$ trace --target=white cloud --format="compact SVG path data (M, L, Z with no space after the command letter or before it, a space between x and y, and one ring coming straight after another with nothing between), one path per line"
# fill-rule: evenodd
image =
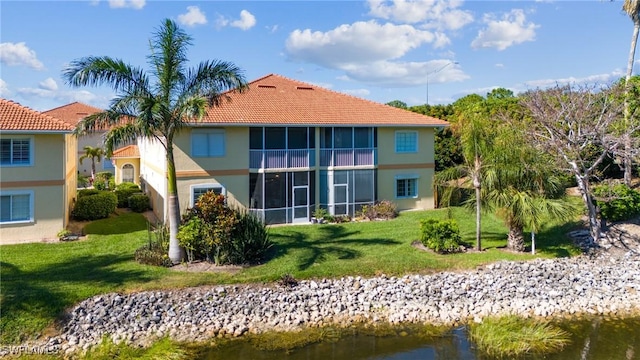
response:
M110 8L126 8L141 9L145 6L146 0L108 0Z
M372 16L398 22L415 24L420 23L426 28L445 30L457 30L474 21L470 12L458 9L463 3L461 0L369 0L368 3L370 10L369 14Z
M216 27L219 28L229 26L238 28L242 30L247 30L253 27L257 22L255 16L245 9L240 12L240 18L236 20L232 20L225 17L221 15L218 15L216 21ZM275 28L277 29L277 25Z
M345 90L340 90L341 93L343 93L354 96L359 97L365 97L369 95L370 95L370 91L367 89L347 89Z
M24 42L14 43L7 42L0 44L0 62L9 66L15 66L24 65L36 70L44 70L44 66L42 62L38 60L35 51L28 48Z
M494 66L497 68L503 68L505 67L504 64L500 63L496 63Z
M570 77L555 79L546 79L534 80L525 82L523 88L525 89L546 88L558 85L579 84L609 84L618 80L624 76L624 72L620 70L615 70L610 73L590 75L583 77Z
M247 30L251 28L256 25L256 20L255 16L248 11L246 10L242 10L240 14L240 19L230 22L230 26L234 27L239 28L242 30Z
M360 81L381 86L398 87L406 87L449 82L457 82L465 80L470 77L456 65L452 64L450 60L435 60L427 62L398 62L380 61L365 65L360 65L344 69L348 79Z
M265 26L266 29L271 33L275 33L279 29L279 25L275 24L277 25L269 26Z
M430 43L436 41L436 37L433 33L417 29L410 25L395 25L389 23L382 25L373 20L366 22L357 22L350 25L346 24L326 32L306 30L294 30L289 36L286 41L285 47L288 54L292 59L314 63L327 67L340 69L383 60L396 59L402 57L409 51L418 47L424 43Z
M205 15L198 6L187 6L187 13L178 15L177 19L179 23L188 26L203 25L207 23L207 20Z
M528 41L535 41L536 29L540 26L528 21L527 23L524 11L520 9L514 9L504 15L499 19L492 14L486 14L483 21L486 25L485 29L480 30L476 38L472 41L471 46L474 48L495 48L500 51L512 46Z
M8 98L11 93L6 82L4 80L0 79L0 97Z
M53 78L50 77L39 83L39 88L46 90L55 91L58 89L58 86L56 82Z

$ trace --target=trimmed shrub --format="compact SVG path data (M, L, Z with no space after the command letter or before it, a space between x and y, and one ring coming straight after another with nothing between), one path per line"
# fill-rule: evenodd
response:
M72 218L79 220L93 220L106 218L116 210L117 203L117 199L116 195L110 192L101 192L95 195L78 197L72 212Z
M358 217L362 217L366 218L370 220L383 219L392 219L398 216L398 212L395 204L387 200L383 200L373 205L364 205L358 214Z
M627 184L602 184L594 186L593 190L596 206L600 209L600 213L603 218L609 221L621 221L631 219L640 215L640 192L633 189L626 185Z
M101 190L95 189L82 189L77 192L77 197L78 199L85 196L89 196L96 195L102 192Z
M118 201L117 207L120 208L124 208L129 207L129 199L133 194L137 194L141 192L139 188L126 188L124 189L116 189L114 192L117 197Z
M128 206L131 210L135 212L140 213L144 212L150 209L150 200L147 194L138 193L136 194L132 194L128 199Z
M205 228L206 226L200 217L192 216L180 226L177 236L180 246L184 248L186 252L188 261L192 262L199 257L201 251L205 249L204 239L205 235Z
M139 191L140 191L140 187L136 184L131 182L124 182L115 186L115 190L118 190L135 189Z
M428 248L436 252L441 254L459 252L461 239L459 228L457 223L454 219L445 220L427 219L425 220L421 220L420 230L421 236L420 241Z

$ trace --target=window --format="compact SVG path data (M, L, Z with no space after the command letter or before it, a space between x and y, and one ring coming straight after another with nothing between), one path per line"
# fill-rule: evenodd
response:
M0 139L0 165L6 166L17 165L32 165L32 138L16 138L8 139L4 139Z
M193 207L198 200L200 196L201 196L209 191L211 191L216 194L221 194L226 196L226 191L224 187L220 184L202 184L198 185L191 185L191 200L190 207Z
M397 131L395 134L395 147L397 153L414 153L418 151L417 138L417 131Z
M225 155L225 131L221 129L199 130L193 130L191 135L192 157L219 157Z
M133 183L134 181L134 173L135 173L133 165L129 164L125 164L122 168L122 182L128 182Z
M25 192L20 192L4 193L0 195L0 223L25 222L33 221L33 192L29 191Z
M413 198L417 197L418 193L417 191L418 177L417 175L397 175L396 178L396 198Z

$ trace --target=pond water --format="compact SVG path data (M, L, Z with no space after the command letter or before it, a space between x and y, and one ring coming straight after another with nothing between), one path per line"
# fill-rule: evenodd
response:
M487 360L492 359L477 351L473 344L468 338L466 328L460 327L447 332L444 336L430 338L403 332L394 336L377 336L357 335L342 337L338 340L313 344L289 351L280 350L274 351L263 351L257 349L247 341L233 341L222 347L203 349L199 358L209 360L226 359L274 360L278 359L297 360L357 360L364 359L407 360L411 359L432 360ZM640 360L640 317L636 318L614 319L597 318L555 324L572 334L571 343L559 353L542 356L528 356L523 359L580 360Z

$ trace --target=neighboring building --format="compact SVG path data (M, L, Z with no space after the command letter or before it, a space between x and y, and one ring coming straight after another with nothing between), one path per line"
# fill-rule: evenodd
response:
M128 145L114 151L111 157L115 169L119 169L115 173L115 181L118 185L123 182L128 182L140 184L140 153L137 145Z
M56 238L58 232L66 228L70 217L70 212L76 195L77 173L77 139L72 133L73 127L61 120L28 108L10 100L0 99L0 244L31 242Z
M434 174L434 128L449 126L445 121L347 95L273 74L251 82L249 91L244 93L226 92L231 101L209 110L203 119L182 130L173 142L181 212L193 205L198 196L209 190L225 194L231 205L251 210L270 223L286 223L309 222L312 213L318 207L327 208L332 215L353 214L364 205L383 200L393 201L400 210L434 208L432 179ZM140 169L133 169L134 176L139 173L143 188L149 193L154 211L159 218L167 219L167 186L165 153L162 143L141 139L138 143Z
M42 112L43 113L57 118L65 122L75 128L78 123L85 117L102 111L101 109L78 102L75 102ZM78 136L78 159L85 154L84 148L87 146L96 147L104 149L103 137L106 131L97 131L92 133ZM111 160L104 157L102 157L99 162L96 158L96 172L101 172L106 171L114 173L114 166ZM87 177L91 176L91 159L87 158L78 164L78 168L79 174Z

